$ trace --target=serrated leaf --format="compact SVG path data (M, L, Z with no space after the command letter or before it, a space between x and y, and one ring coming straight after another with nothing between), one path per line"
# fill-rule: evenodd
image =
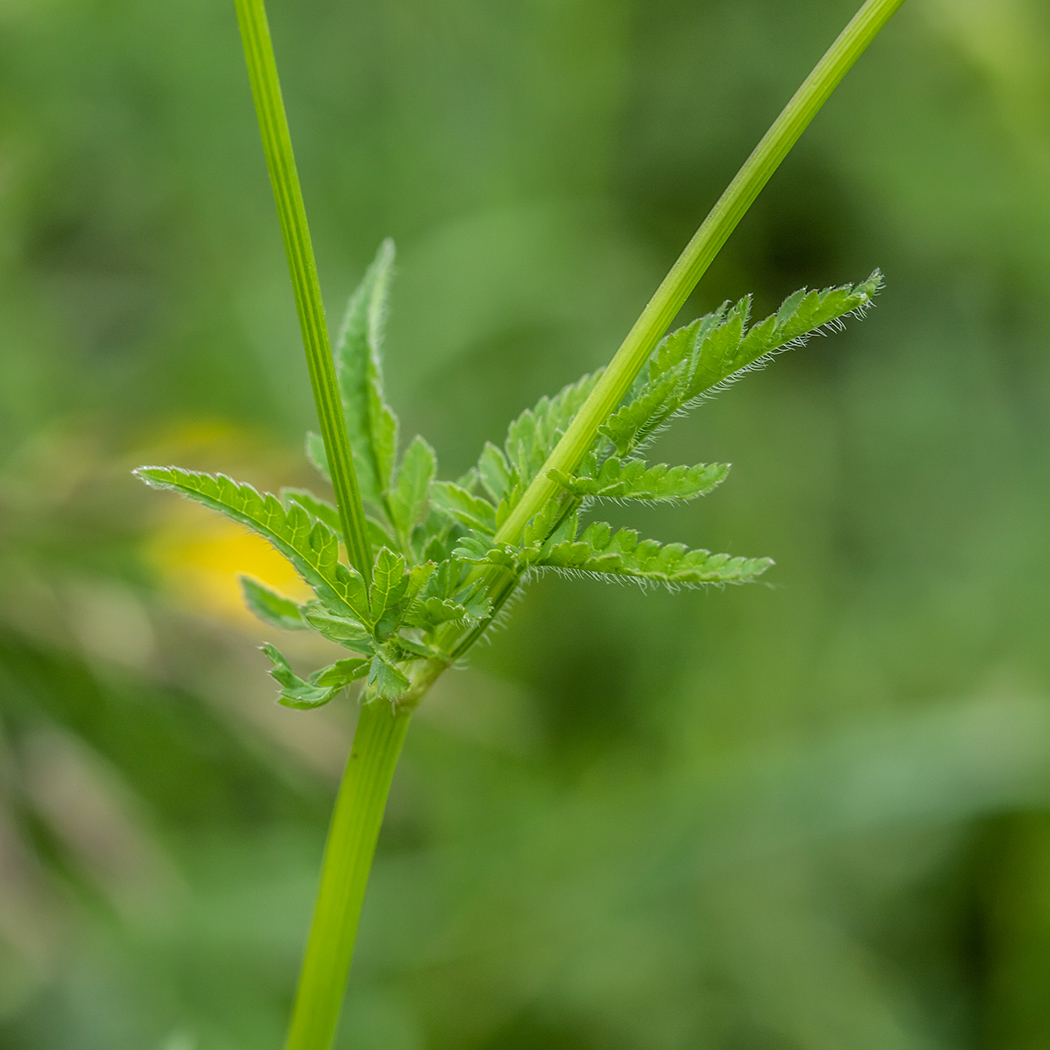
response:
M430 445L421 436L416 436L407 448L397 473L396 481L389 495L389 508L394 528L406 538L423 517L426 510L430 485L436 474L436 456Z
M479 582L468 591L458 597L465 611L468 620L478 621L487 617L492 613L492 601L485 592L483 584Z
M634 390L629 400L607 419L598 431L613 443L620 458L642 445L676 413L697 403L709 390L734 380L748 370L760 366L772 355L826 327L837 325L847 315L865 311L883 282L878 270L868 280L857 285L808 292L804 289L787 298L776 313L748 328L747 324L751 301L747 296L734 305L723 304L718 310L665 337L650 359L648 379Z
M469 528L492 536L496 532L495 509L490 503L457 484L450 482L433 482L430 488L431 503L437 508Z
M554 397L542 397L534 408L525 410L509 427L505 445L507 462L517 475L517 479L524 487L535 477L576 413L584 402L601 375L600 370L565 387Z
M654 381L682 362L690 360L694 357L696 350L711 331L724 323L730 305L727 301L716 310L667 335L658 345L651 358L649 366L649 379Z
M489 565L516 570L521 568L521 551L506 544L491 545L472 537L462 537L453 551L453 557L472 565Z
M395 700L406 692L410 686L409 680L393 663L389 662L380 654L376 654L371 661L368 673L368 685L373 688L379 698L390 700Z
M751 295L742 299L728 310L722 323L712 328L707 334L694 352L686 381L678 388L674 408L729 377L749 362L739 354L751 307Z
M364 581L356 571L338 561L339 542L334 531L322 522L315 520L298 503L285 508L273 494L261 494L249 485L237 483L225 475L211 475L168 467L143 467L133 472L152 487L176 491L246 526L265 538L281 553L285 555L322 601L337 611L368 621L369 609Z
M477 620L487 616L491 610L491 602L485 594L484 581L478 580L465 586L463 582L466 566L460 559L452 558L437 566L423 588L417 588L404 620L405 625L426 628L436 626L442 623ZM484 545L480 545L483 550L487 549Z
M789 295L782 303L780 307L774 316L776 325L785 325L791 318L797 314L799 307L807 293L806 289L802 288Z
M575 541L556 544L545 550L535 563L537 567L579 572L612 578L627 578L674 587L749 582L773 565L771 559L751 559L713 553L700 549L690 550L682 544L661 544L653 540L639 540L635 530L621 529L615 533L607 523L594 523Z
M847 315L865 311L882 285L882 275L876 270L867 280L854 286L846 285L815 291L800 290L788 297L777 312L751 327L739 340L731 339L728 345L707 345L714 333L699 348L696 367L685 392L685 401L693 399L712 386L730 379L768 355L793 344L796 340L804 339L828 325L834 325ZM749 303L749 299L741 301L735 309Z
M481 483L494 503L499 504L508 494L517 480L502 450L490 442L486 442L477 466L477 470Z
M435 597L424 597L413 602L406 615L405 622L408 626L426 628L437 626L443 623L464 621L470 617L466 607L450 599L442 599Z
M303 607L303 615L308 625L326 638L352 651L367 655L374 653L375 645L371 630L355 618L348 616L340 616L319 602L312 602Z
M270 674L281 687L278 702L285 706L301 709L317 708L326 704L337 695L348 682L340 675L334 675L335 681L330 680L327 684L309 682L294 674L286 658L273 645L267 644L261 648L271 662Z
M245 603L251 612L262 621L272 626L290 630L302 630L308 628L298 604L270 589L257 580L242 574L239 579Z
M687 373L688 361L679 363L667 373L656 377L642 387L634 399L611 414L599 428L599 433L611 440L620 456L625 455L646 437L672 412L677 408L676 393L680 388Z
M380 246L375 259L349 301L334 347L337 374L358 480L363 498L386 509L385 497L390 489L397 447L397 418L384 401L381 358L382 342L394 256L393 241L387 240Z
M461 560L452 556L450 551L447 557L436 564L434 571L427 580L420 593L420 597L435 597L442 600L447 599L455 599L465 586L465 580L470 571L470 567Z
M700 464L692 467L661 464L650 467L643 460L637 459L622 460L611 456L602 465L596 477L574 477L557 470L549 471L548 476L572 495L582 498L628 499L654 502L665 501L688 501L709 492L724 480L729 470L728 464Z
M342 659L314 673L310 679L311 683L321 687L341 689L366 676L371 663L371 659Z
M563 495L550 498L537 514L533 516L526 525L523 531L521 543L522 548L528 548L542 544L549 538L565 515L569 512L566 505L568 498Z
M405 595L409 583L404 556L383 546L377 553L373 569L370 597L371 618L376 636L380 638L385 637L396 627L400 617L399 603Z
M314 517L327 525L342 539L342 528L337 507L333 504L318 497L308 490L304 489L284 487L280 490L279 495L282 503L287 507L292 503L298 504Z
M575 539L579 530L579 510L577 509L565 517L547 540L547 546L558 543L571 541Z

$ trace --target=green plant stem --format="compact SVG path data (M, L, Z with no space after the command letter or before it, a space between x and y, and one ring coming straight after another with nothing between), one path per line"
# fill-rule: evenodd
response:
M499 542L515 542L528 522L558 490L545 474L554 467L571 474L594 439L599 425L618 404L662 335L743 215L832 91L903 0L868 0L822 59L753 152L657 290L575 419L496 537ZM376 701L363 707L329 831L319 893L286 1045L287 1050L329 1050L337 1025L352 956L360 912L388 793L410 718L409 708ZM309 234L262 0L236 0L249 74L288 259L318 413L351 562L369 579L371 558L362 505L345 424ZM517 582L504 574L491 582L502 605ZM445 665L434 663L420 681L416 691L420 696ZM473 637L460 639L457 654L465 649Z
M694 235L637 320L600 379L540 471L496 535L496 542L515 543L529 521L559 489L546 473L554 468L572 474L595 439L599 426L619 404L659 340L738 223L842 78L904 0L869 0L862 7L824 55L756 147Z
M286 1045L287 1050L326 1050L332 1044L345 991L362 903L394 770L407 730L410 714L379 699L362 707L348 763L336 803L326 845L321 882Z
M313 250L263 0L236 0L236 8L252 91L267 164L281 226L313 392L350 563L370 582L372 558L364 510L354 467L329 338Z

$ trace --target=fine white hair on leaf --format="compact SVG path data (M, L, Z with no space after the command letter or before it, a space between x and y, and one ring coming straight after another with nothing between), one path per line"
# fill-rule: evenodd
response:
M729 585L737 586L754 581L754 577L743 577L738 579L698 581L661 579L653 577L640 576L629 573L603 573L570 566L547 566L541 565L534 568L540 573L553 573L567 579L590 579L605 583L616 583L622 586L635 585L644 592L663 589L676 593L685 590L704 591L711 589L723 590Z

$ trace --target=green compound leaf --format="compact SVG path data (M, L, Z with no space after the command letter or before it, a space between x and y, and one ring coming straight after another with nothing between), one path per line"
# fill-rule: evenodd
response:
M308 490L296 488L282 488L279 494L282 502L286 507L293 503L300 505L309 513L329 526L342 541L342 525L336 506L330 502L319 497ZM371 517L366 517L365 522L370 545L374 551L380 547L393 545L394 541L387 528Z
M290 503L297 503L305 508L309 513L328 524L342 540L342 526L337 509L334 504L315 495L308 490L295 488L281 488L280 493L281 500L286 506ZM328 477L327 458L320 435L311 432L307 434L307 454L309 459L324 477ZM386 528L372 517L366 517L365 521L369 542L373 550L383 546L395 545L395 541Z
M477 537L462 537L453 552L453 557L461 562L476 566L494 566L520 572L524 569L523 557L524 550L502 543L494 545ZM538 548L533 547L529 553L538 553Z
M316 685L327 688L344 688L353 682L365 677L370 663L368 659L342 659L310 675L310 682Z
M279 494L282 504L287 508L293 503L297 504L302 507L310 514L327 525L341 538L342 528L337 506L317 496L305 489L285 487L280 490Z
M309 627L298 604L268 588L260 582L246 575L240 575L239 580L246 605L253 614L268 625L291 630L303 630Z
M651 356L647 380L637 387L632 400L612 414L598 431L611 441L621 457L645 442L676 413L693 406L709 392L766 363L773 354L796 345L819 330L841 327L843 316L864 313L883 284L881 274L877 270L864 283L816 291L801 290L788 297L777 312L748 329L747 323L751 300L748 296L731 307L726 303L717 310L666 336Z
M433 506L469 528L492 536L496 532L495 508L483 498L474 495L461 485L451 482L433 482L430 487L430 499Z
M584 573L614 579L631 579L646 583L662 584L671 587L750 582L773 564L769 558L751 559L688 549L684 544L661 544L653 540L639 540L637 532L628 528L615 531L607 523L592 523L577 540L553 544L532 563L539 568L548 568L571 573Z
M598 429L599 434L610 439L613 443L618 455L625 456L634 448L642 443L670 416L678 410L680 402L676 397L686 371L687 362L682 362L665 374L657 376L642 386L634 400L618 409Z
M289 560L322 601L336 612L369 622L369 607L366 587L359 573L338 561L338 540L334 531L322 522L313 519L301 505L293 503L286 509L273 494L261 494L249 485L237 483L225 475L213 475L183 470L173 467L142 467L133 472L152 487L176 491L246 526L265 538Z
M506 458L505 463L514 472L513 481L523 488L535 477L576 413L588 396L601 375L601 369L565 387L553 398L544 396L533 409L526 409L509 427L505 444ZM496 474L490 473L486 486L490 483L499 486L499 470L487 448L481 457L487 465L479 464L479 472L484 478L486 470L496 466ZM505 485L496 498L504 498L510 490Z
M404 556L384 547L378 551L374 565L370 599L371 616L376 637L383 638L395 628L400 620L402 612L400 604L408 588L409 580Z
M724 480L730 469L728 464L705 464L671 467L661 464L650 467L643 460L637 459L622 460L612 456L603 463L596 477L574 477L557 470L549 471L549 476L572 495L583 498L595 498L652 501L687 501L708 493Z
M312 602L303 607L303 615L308 625L326 638L354 652L370 656L375 650L375 643L371 630L354 617L337 615L320 602Z
M570 539L576 535L576 516L567 497L562 494L561 498L551 498L545 505L526 525L523 531L521 545L523 549L537 548L558 531L564 531L567 526L566 519L572 522Z
M373 688L379 698L389 700L395 700L404 694L410 687L409 679L398 669L394 662L384 655L377 653L370 662L368 669L368 685Z
M405 451L394 485L389 494L389 509L393 526L402 537L408 537L416 525L423 519L427 506L430 485L436 474L436 456L430 445L421 436L416 436Z
M479 619L489 614L491 604L485 592L485 582L471 575L472 565L450 553L446 558L435 566L434 570L418 593L419 601L426 603L435 598L440 604L447 601L466 610L467 619ZM419 606L412 606L418 611Z
M471 621L479 621L492 615L493 605L492 599L485 593L484 587L479 584L460 596L460 602L466 611L466 620Z
M286 659L273 645L267 644L261 648L271 661L270 674L281 687L278 702L285 706L301 709L317 708L326 704L348 685L365 675L369 668L370 660L341 660L314 673L308 682L295 674Z
M337 374L356 469L363 499L387 510L386 497L391 485L398 439L398 419L384 401L381 357L382 343L394 257L394 242L387 240L380 246L374 261L350 299L334 346ZM308 445L309 454L314 458L317 452Z
M406 614L404 622L409 627L428 628L451 622L464 622L481 618L487 613L487 606L482 606L481 612L449 599L443 599L435 597L422 597L413 602Z
M502 449L487 441L477 465L478 476L484 489L496 505L509 495L517 480Z

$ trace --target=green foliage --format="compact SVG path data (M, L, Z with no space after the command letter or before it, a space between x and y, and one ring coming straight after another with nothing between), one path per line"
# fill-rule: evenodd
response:
M614 1038L619 1050L966 1046L993 1029L1004 1047L1050 1048L1050 819L1022 787L1050 763L1043 722L1017 716L1010 682L1037 706L1050 691L1050 595L1041 566L1050 513L1045 454L1050 417L1045 90L1050 23L1043 0L906 8L804 160L724 251L701 312L750 290L839 283L837 260L870 258L909 278L848 349L837 339L809 347L834 366L796 370L786 392L772 374L717 408L733 432L636 453L656 464L732 460L731 486L645 530L632 507L615 507L615 524L713 549L775 555L778 590L671 596L554 579L531 591L515 627L446 684L443 707L410 730L410 772L384 839L339 1045L354 1047L596 1047ZM182 518L174 496L123 490L122 455L203 416L277 436L310 396L278 305L274 237L235 65L213 5L140 5L100 19L97 6L12 3L4 8L5 179L0 519L5 614L0 649L5 766L5 864L1 1042L6 1049L281 1047L289 965L302 951L302 923L341 749L296 750L292 722L320 723L306 711L249 721L231 716L230 693L269 707L268 662L233 632L188 631L165 594L139 585L140 523L165 530ZM656 5L627 25L607 3L518 5L471 4L448 7L440 45L420 31L434 5L406 0L396 24L346 4L274 8L287 85L310 88L295 127L310 206L334 223L322 240L333 337L342 311L338 273L362 273L377 222L396 221L415 242L400 241L384 375L407 442L420 428L448 465L506 434L508 384L552 393L600 360L628 323L629 293L697 212L691 172L740 138L739 98L765 110L845 5L816 0L791 19L775 0ZM41 722L103 760L109 779L146 813L144 843L173 853L181 888L104 857L130 892L100 909L91 859L63 847L38 800L43 771L33 747ZM109 673L49 600L77 595L66 616L133 638L98 612L111 588L130 584L152 621L156 658ZM209 448L138 454L139 460L237 473L245 452L221 439ZM256 624L306 679L315 665L292 656L304 638ZM283 458L264 443L252 451L282 502ZM67 826L84 830L94 797L68 797ZM483 74L485 120L464 120ZM581 194L608 206L576 221ZM744 61L720 34L746 34ZM551 921L551 902L586 901ZM427 301L408 303L408 277Z
M271 590L258 581L246 576L241 576L240 581L245 602L251 612L264 622L272 626L293 630L307 629L309 625L304 619L302 609L293 601Z
M338 540L334 529L311 514L307 507L321 507L325 504L297 493L288 494L287 507L273 494L264 494L228 478L170 468L143 467L135 473L153 487L174 490L221 513L261 535L290 560L299 574L314 590L317 600L301 607L254 581L242 581L248 607L270 626L298 629L310 628L353 651L368 656L368 680L377 695L394 701L409 689L409 676L398 665L430 660L449 661L435 644L434 631L450 619L470 621L472 612L484 616L485 607L454 600L469 593L455 573L460 563L451 563L437 590L421 594L436 565L430 561L408 566L405 554L381 545L374 558L371 589L367 589L360 574L338 560ZM275 665L274 675L282 686L281 701L298 706L317 706L328 701L354 678L312 677L306 684L270 653ZM423 637L394 636L411 611L410 631Z
M248 484L240 484L221 474L216 476L169 467L141 467L134 472L151 487L174 490L248 527L269 541L288 559L325 605L350 615L368 619L368 604L364 581L356 571L338 560L338 539L331 528L313 517L298 503L293 503L286 509L275 495L259 493Z
M337 374L346 422L363 499L384 510L389 511L388 499L394 468L398 436L398 420L383 398L381 351L394 258L394 243L388 239L380 247L375 259L348 304L334 348Z
M538 473L575 414L582 405L602 374L600 370L564 388L552 398L542 397L534 408L525 410L509 427L505 443L506 460L510 470L510 477L514 485L526 486ZM500 498L509 494L504 490Z
M590 574L601 577L630 579L644 583L662 584L671 587L750 582L773 564L769 558L751 559L711 553L703 549L690 550L680 543L662 545L653 540L639 540L638 533L631 529L613 530L607 523L596 522L591 524L577 540L567 540L548 546L531 564L537 567Z
M271 662L270 674L281 687L278 702L289 707L303 709L320 707L327 703L346 687L369 672L371 661L344 659L313 673L307 681L294 674L284 656L273 645L267 644L262 647Z
M226 478L169 468L143 467L136 473L154 487L173 489L256 531L286 556L317 597L302 607L247 578L242 583L248 607L269 626L313 630L356 655L302 679L272 645L266 648L283 705L320 707L354 681L365 680L365 697L414 704L434 676L488 629L503 603L531 573L549 571L674 588L750 582L767 570L773 562L662 543L597 521L581 529L580 513L595 499L684 502L710 492L727 477L728 464L652 465L629 453L646 443L670 418L783 349L868 307L882 280L877 272L863 284L794 294L772 316L748 328L749 298L721 308L668 335L653 351L642 381L599 430L576 472L548 471L559 490L528 519L518 543L501 542L497 534L594 388L600 373L589 375L523 412L510 425L502 448L487 442L474 469L456 481L438 481L436 455L424 438L415 437L397 462L397 418L383 400L381 349L395 249L388 240L351 297L335 348L343 409L363 495L373 516L366 523L374 555L369 587L357 571L339 560L340 514L336 506L304 489L283 489L279 498ZM307 454L326 475L324 445L316 435L307 435Z
M618 410L599 428L621 457L644 445L674 415L699 403L704 397L741 377L748 371L764 366L777 352L799 345L818 331L839 327L844 316L864 313L883 284L881 274L876 270L865 282L817 291L799 290L786 299L778 311L749 328L750 295L731 306L726 302L717 310L668 335L651 355L646 376L637 386L632 399Z
M392 524L400 536L407 537L426 515L430 486L435 477L437 464L435 452L422 437L416 436L406 450L396 477L396 481L389 494L389 508Z
M495 534L497 527L495 507L483 497L476 496L460 485L450 482L437 482L431 488L430 498L436 508L469 529L491 535Z
M554 470L548 472L552 479L575 496L622 500L663 501L687 501L707 493L722 482L728 474L729 466L725 464L701 464L691 467L682 466L670 467L663 463L649 468L644 460L637 459L623 460L617 457L609 457L602 465L596 476L573 476Z

